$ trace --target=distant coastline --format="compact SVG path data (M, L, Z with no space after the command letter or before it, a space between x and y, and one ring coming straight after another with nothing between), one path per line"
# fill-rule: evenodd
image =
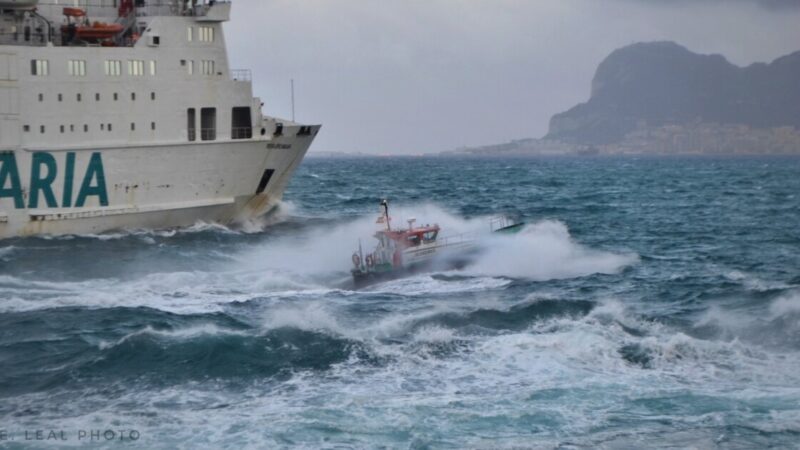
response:
M784 56L769 64L758 63L744 68L735 66L719 55L699 55L671 41L634 44L614 51L599 65L593 80L590 100L552 117L548 134L542 139L527 138L494 145L464 147L444 153L450 155L566 156L623 155L800 155L800 51Z

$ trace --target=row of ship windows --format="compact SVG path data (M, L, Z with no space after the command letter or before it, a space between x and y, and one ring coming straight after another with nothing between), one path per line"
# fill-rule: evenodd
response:
M197 29L197 40L201 42L214 42L214 28L207 26L198 26ZM192 42L194 39L194 27L189 26L187 30L188 32L187 37L189 42Z
M143 76L146 74L145 67L149 69L147 73L151 76L156 76L157 72L157 66L156 61L148 61L146 66L144 60L127 60L127 74L130 76ZM77 77L85 77L87 74L87 64L85 60L69 60L67 66L67 71L70 76ZM49 76L50 72L49 64L49 60L41 59L31 60L31 75L36 76ZM123 61L119 60L105 60L104 67L106 76L118 77L122 76ZM201 75L215 75L215 60L201 60L199 66ZM180 60L181 66L185 67L188 74L192 76L195 72L195 61L191 60Z
M86 60L69 60L67 63L67 72L70 76L79 77L84 77L87 75ZM31 60L31 75L36 76L49 76L50 72L49 64L49 60L41 59ZM145 76L145 61L141 60L127 60L127 67L128 75L133 76ZM104 63L105 75L118 77L122 75L122 65L123 61L117 60L106 60ZM151 60L147 66L149 69L149 76L156 76L156 61Z
M45 98L44 93L38 93L38 102L44 102ZM150 96L151 101L156 101L156 93L151 91ZM81 93L77 93L76 96L76 101L81 102L83 98ZM95 101L101 101L101 93L95 93ZM58 102L63 102L63 94L58 93L57 96ZM119 98L118 93L113 93L113 100L118 102ZM131 101L136 101L136 93L132 91L131 96Z
M106 124L101 122L100 127L100 131L105 131L112 132L113 128L111 123ZM45 125L40 125L39 130L41 134L46 134L46 129ZM23 125L23 131L27 133L31 131L30 125ZM60 125L59 130L62 134L66 132L67 128L65 125ZM156 130L156 122L150 122L150 130ZM83 133L89 132L89 125L85 124L83 126ZM130 127L131 132L136 130L136 124L131 122ZM75 125L70 124L69 127L69 132L75 132Z

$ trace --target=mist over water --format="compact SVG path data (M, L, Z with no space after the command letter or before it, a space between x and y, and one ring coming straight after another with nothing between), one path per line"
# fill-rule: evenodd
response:
M800 199L800 159L392 159L349 160L308 159L293 180L278 215L234 229L202 223L188 230L119 232L99 236L17 239L0 243L0 430L119 428L139 430L141 446L161 448L323 447L458 448L562 447L567 448L715 448L794 447L800 434ZM410 219L442 226L442 235L469 233L480 242L477 260L461 270L442 270L353 290L349 279L350 257L359 244L370 250L381 198L389 198L395 227ZM502 212L523 217L528 225L516 236L491 235L487 219Z

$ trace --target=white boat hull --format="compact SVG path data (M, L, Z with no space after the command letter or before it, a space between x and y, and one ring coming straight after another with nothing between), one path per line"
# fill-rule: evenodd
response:
M319 128L314 126L310 135L233 141L123 148L99 150L89 148L69 151L42 151L20 150L0 152L0 238L39 235L90 234L120 229L155 229L188 226L200 221L228 224L257 217L270 211L281 199L289 179L302 160ZM269 177L264 171L272 171Z

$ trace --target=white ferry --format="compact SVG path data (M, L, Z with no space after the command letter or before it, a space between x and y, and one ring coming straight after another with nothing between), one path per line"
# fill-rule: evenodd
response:
M45 234L51 235L96 233L114 229L183 227L201 220L228 224L265 214L277 205L287 184L320 129L320 125L305 125L264 115L261 100L253 97L250 71L229 68L222 24L230 19L231 2L209 0L0 0L0 238Z

